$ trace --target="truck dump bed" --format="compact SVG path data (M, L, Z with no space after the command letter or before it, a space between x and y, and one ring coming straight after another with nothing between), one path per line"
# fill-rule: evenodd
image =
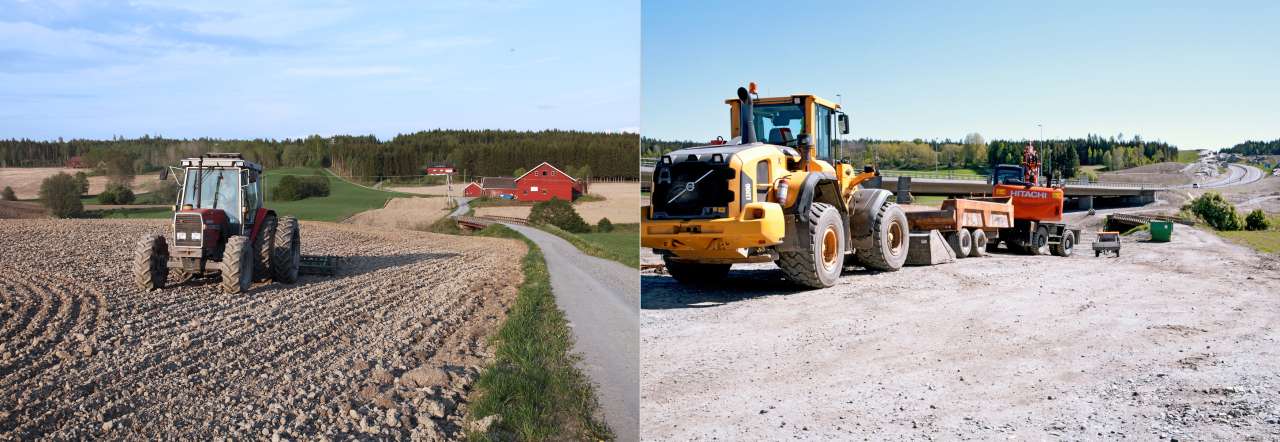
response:
M945 232L963 229L980 229L990 232L1002 228L1013 227L1014 208L1010 197L972 197L963 199L948 199L943 202L940 210L910 211L906 213L911 231L916 232L931 230L937 230Z

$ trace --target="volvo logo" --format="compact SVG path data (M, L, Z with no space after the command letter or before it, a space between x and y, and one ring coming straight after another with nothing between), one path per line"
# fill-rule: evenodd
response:
M685 191L694 191L696 187L696 182L689 182L685 184Z

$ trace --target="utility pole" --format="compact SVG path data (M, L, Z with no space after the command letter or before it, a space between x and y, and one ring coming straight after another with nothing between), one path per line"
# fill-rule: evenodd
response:
M1043 126L1041 123L1037 123L1039 130L1039 141L1041 144L1041 149L1048 155L1042 155L1044 160L1043 162L1048 172L1049 184L1052 185L1052 172L1051 163L1052 155L1051 151L1047 150L1044 143Z

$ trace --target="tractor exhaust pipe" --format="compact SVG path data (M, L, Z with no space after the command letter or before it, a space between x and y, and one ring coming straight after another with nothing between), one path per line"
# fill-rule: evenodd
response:
M737 89L737 94L740 101L740 109L739 113L741 134L741 144L749 144L757 142L756 132L754 127L753 104L750 94L746 88L741 87Z

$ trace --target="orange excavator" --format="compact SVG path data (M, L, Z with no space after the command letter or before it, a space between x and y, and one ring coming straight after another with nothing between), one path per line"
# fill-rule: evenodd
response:
M1040 185L1040 158L1033 144L1029 143L1024 150L1021 165L1002 164L994 168L990 179L995 197L1009 197L1014 207L1014 226L1000 229L998 237L987 241L987 251L995 251L1002 242L1012 251L1027 254L1041 254L1042 249L1047 246L1052 254L1058 256L1069 256L1080 237L1080 229L1070 227L1063 222L1064 190L1062 186Z

